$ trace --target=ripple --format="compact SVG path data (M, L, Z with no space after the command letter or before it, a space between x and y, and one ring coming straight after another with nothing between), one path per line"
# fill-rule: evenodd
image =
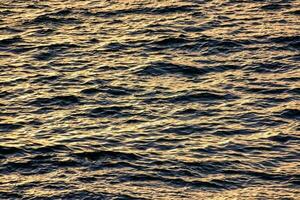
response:
M138 70L138 74L145 75L157 75L180 74L190 76L197 75L201 75L205 73L205 71L199 68L197 68L189 66L180 65L169 63L157 62L159 63L153 63L152 65L148 66L147 66L139 71Z
M11 132L17 129L19 129L23 127L23 126L19 124L5 123L0 123L0 132Z
M3 46L8 46L13 44L16 43L23 41L21 36L14 36L10 38L1 39L0 42L0 47Z
M132 106L107 106L105 107L101 107L95 108L91 110L90 115L92 117L99 117L118 116L123 116L127 113L124 112L127 111L134 109L133 108Z
M32 25L49 24L54 24L58 25L69 24L76 24L81 23L78 20L78 19L70 17L68 18L61 18L53 17L49 15L40 15L33 19L33 20L25 22L24 25Z
M284 118L296 119L300 119L300 110L296 109L287 109L283 110L280 114L280 116L282 116Z
M47 106L51 105L60 106L68 106L80 103L80 98L76 96L72 95L67 95L65 96L56 96L49 98L38 98L30 102L29 105L40 106Z
M133 153L129 153L112 151L107 151L101 150L103 151L99 151L85 152L76 153L73 155L82 159L87 159L93 161L94 161L102 159L116 159L125 160L123 159L130 160L136 160L140 158L141 157Z
M175 103L182 103L191 102L204 101L208 102L221 101L225 100L236 99L237 97L233 95L229 94L224 94L226 95L220 94L218 94L210 92L197 92L199 93L185 94L176 96L169 99L170 102Z
M271 1L203 1L183 0L163 1L97 1L93 0L79 1L24 1L8 0L0 4L0 37L1 62L0 75L0 177L0 199L196 199L297 199L299 183L299 87L299 16L298 1L289 0Z

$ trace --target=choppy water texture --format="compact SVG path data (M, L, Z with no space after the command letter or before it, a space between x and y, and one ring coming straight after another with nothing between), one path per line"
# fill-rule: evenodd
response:
M0 199L183 199L300 199L300 133L300 100L300 0L206 0L143 1L139 0L122 1L106 0L51 0L47 1L1 0L0 7L0 193Z

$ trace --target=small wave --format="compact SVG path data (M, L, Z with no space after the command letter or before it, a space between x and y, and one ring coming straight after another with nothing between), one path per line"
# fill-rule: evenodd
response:
M279 10L284 9L291 8L291 5L287 4L271 3L272 4L267 4L261 7L261 9L266 10L273 10L271 11L275 10Z
M200 93L195 93L179 95L169 98L169 101L173 103L181 103L202 101L209 102L221 101L228 100L233 100L238 98L237 96L230 94L218 94L211 92L198 92Z
M95 108L91 110L89 116L94 117L105 117L112 116L110 117L117 116L124 116L128 114L130 114L125 112L126 111L131 110L134 108L131 106L105 106L101 107Z
M132 153L121 152L113 151L107 151L103 150L101 151L95 151L83 152L79 152L72 155L74 156L83 159L94 161L105 159L130 160L137 160L141 158L139 155Z
M188 76L201 75L205 73L205 71L199 68L189 66L181 65L171 63L159 62L155 62L157 63L153 63L150 65L145 67L137 72L137 74L144 75L160 75L177 74L184 75Z
M0 132L9 132L14 131L23 127L23 126L19 124L5 123L0 123Z
M88 89L84 89L80 92L83 94L88 95L94 95L102 91L96 88L86 88Z
M56 17L53 17L49 15L40 15L33 19L33 20L25 22L24 25L28 25L51 24L61 25L68 24L79 24L80 22L77 18L67 17L60 18Z
M2 156L11 155L22 152L22 149L21 148L4 146L0 146L0 155Z
M300 138L292 135L282 134L278 135L277 135L269 137L268 139L270 139L270 140L282 143L285 143L291 141L300 141Z
M167 133L174 133L180 135L188 135L196 133L201 133L206 132L211 130L211 128L207 127L194 126L190 125L186 125L184 126L174 127L163 129L162 132Z
M187 43L190 41L181 37L169 37L158 41L156 41L151 44L156 45L167 46L171 45L182 44Z
M292 65L288 65L284 63L278 62L267 62L263 63L257 63L250 65L246 66L245 69L253 72L262 73L279 73L288 71L292 70L296 68L296 66Z
M282 111L281 110L280 115L281 117L291 119L296 119L300 120L300 110L298 109L286 109Z
M286 43L295 42L299 42L300 40L300 36L296 35L297 36L287 36L271 37L270 40L271 42L280 43Z
M2 46L6 46L4 47L11 45L15 43L22 42L23 40L21 36L13 36L13 37L2 39L0 41L0 47Z
M296 10L288 12L290 14L291 14L295 15L300 16L300 10Z
M29 105L40 106L47 106L51 105L60 106L67 106L74 105L80 103L80 98L76 96L72 95L68 95L64 96L56 96L49 98L38 98L30 102Z

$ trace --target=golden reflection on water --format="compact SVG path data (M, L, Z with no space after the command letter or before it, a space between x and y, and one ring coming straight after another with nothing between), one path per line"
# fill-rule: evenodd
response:
M276 93L251 92L260 89L299 89L300 81L286 81L287 78L299 78L300 72L299 68L267 72L254 71L256 65L275 63L272 67L280 69L278 65L295 66L297 47L287 47L289 43L272 42L272 38L297 36L300 30L298 16L279 10L261 10L259 2L238 3L218 0L208 2L176 1L56 1L35 3L42 8L28 9L32 2L2 2L4 9L12 12L1 19L0 41L16 37L17 42L1 47L0 71L1 92L8 92L8 97L0 97L1 113L1 124L17 124L21 127L11 131L4 130L0 138L0 147L16 147L27 151L5 158L3 166L12 172L0 173L0 192L12 193L19 189L27 197L38 197L43 198L63 195L69 191L135 195L150 199L273 199L284 197L297 199L296 186L288 180L270 180L255 176L239 174L228 174L215 171L214 165L208 165L212 170L205 174L190 166L198 164L225 163L223 169L247 172L272 174L290 177L297 176L299 168L295 158L281 162L279 158L295 154L299 149L295 142L279 144L269 139L283 134L298 137L299 119L283 118L279 114L288 109L300 110L299 97L290 92ZM130 161L111 160L111 165L120 163L121 167L98 167L105 162L110 162L109 157L100 161L80 160L80 165L58 167L47 172L53 166L45 161L34 160L34 156L48 154L38 148L49 148L50 158L59 163L79 159L71 153L107 150L141 155L146 160ZM193 69L203 69L203 74L194 76L183 71L169 74L160 69L153 74L140 75L143 70L160 62ZM203 99L176 103L174 99L201 92L209 92L215 94L235 94L235 99L207 102ZM40 98L48 100L63 95L75 95L80 101L67 107L55 102L40 106L31 103ZM109 109L120 106L121 116L91 117L87 113L98 107ZM120 177L145 175L154 176L159 174L168 181L159 180L117 181ZM228 189L204 189L200 186L192 186L198 181L208 183L218 182L228 184ZM12 163L29 166L41 162L29 175L9 167ZM236 41L241 44L228 53L226 45L219 49L220 41ZM156 45L167 38L184 38L186 43ZM161 8L191 5L193 10L172 12ZM131 93L115 97L112 89L129 88ZM82 90L91 88L101 89L95 94L85 95ZM75 13L60 16L52 13L69 9ZM221 69L226 65L239 66L229 70ZM92 181L80 182L83 177L93 177ZM187 110L196 110L197 114L189 113L177 114ZM179 179L187 185L172 185ZM64 146L67 150L55 150L56 145ZM49 22L43 18L49 15L54 22ZM134 166L122 167L125 161ZM185 174L179 170L184 167L189 173ZM70 19L62 22L57 19L70 17ZM243 130L254 131L244 135ZM299 4L291 1L292 8ZM179 165L169 166L168 162L172 162ZM157 166L152 161L162 162ZM48 79L38 79L42 77L53 77ZM236 162L240 164L225 165ZM40 33L41 30L51 33Z

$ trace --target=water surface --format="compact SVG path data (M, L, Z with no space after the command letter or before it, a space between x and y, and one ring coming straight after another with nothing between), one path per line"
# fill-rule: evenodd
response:
M299 161L300 139L299 131L300 109L300 2L296 0L208 0L172 0L159 1L133 0L127 1L105 0L55 0L43 1L1 0L0 8L0 199L195 199L299 199L300 169Z

